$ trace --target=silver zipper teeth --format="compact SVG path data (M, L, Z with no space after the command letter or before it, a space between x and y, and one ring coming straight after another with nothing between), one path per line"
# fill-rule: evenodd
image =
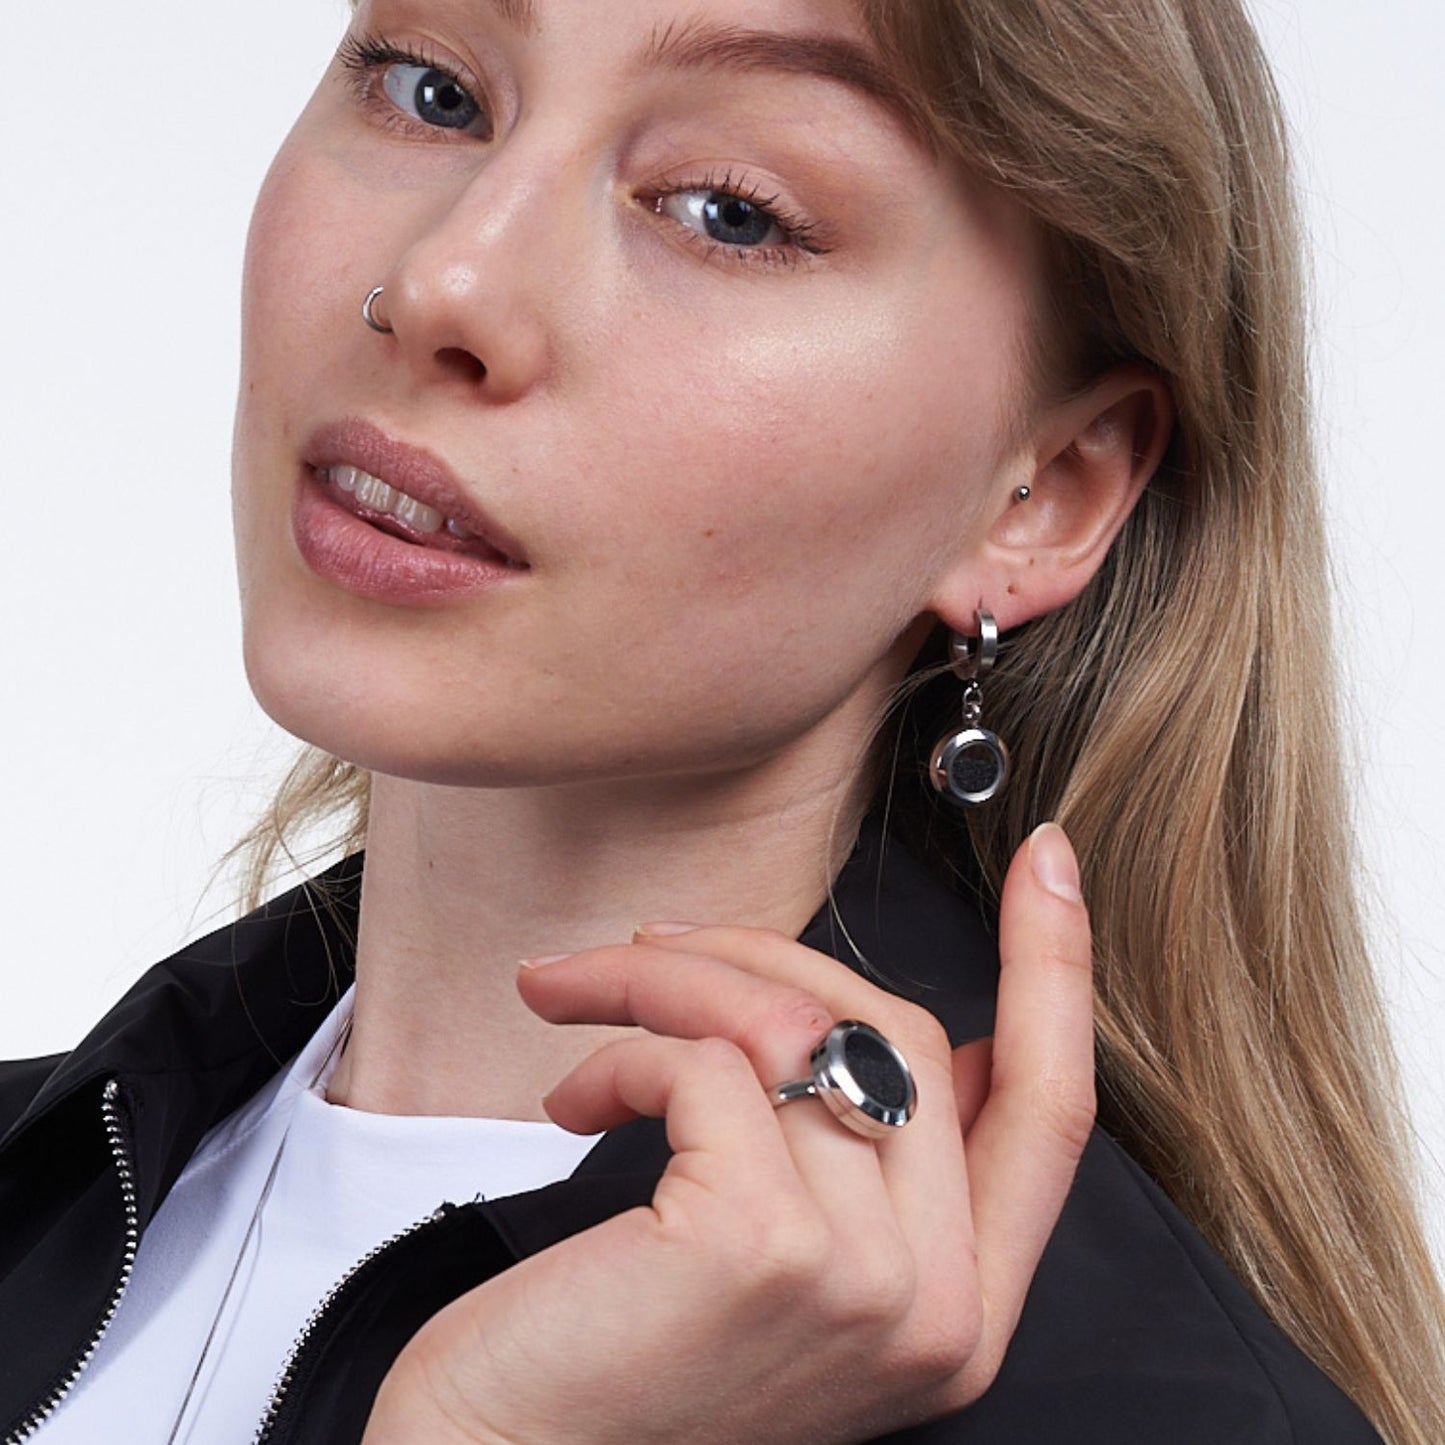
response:
M252 1439L251 1445L264 1445L277 1420L286 1392L291 1385L296 1362L331 1304L357 1273L387 1249L423 1228L441 1219L447 1212L445 1206L439 1206L433 1212L396 1233L372 1248L351 1266L347 1271L327 1292L313 1310L287 1354L279 1372L268 1405Z
M74 1363L67 1377L22 1423L5 1441L5 1445L19 1445L33 1435L54 1413L90 1362L114 1319L132 1274L139 1245L140 1235L134 1176L125 1145L119 1110L119 1083L112 1077L102 1090L102 1109L107 1137L119 1179L126 1220L126 1232L123 1264L117 1283L101 1323L84 1351Z

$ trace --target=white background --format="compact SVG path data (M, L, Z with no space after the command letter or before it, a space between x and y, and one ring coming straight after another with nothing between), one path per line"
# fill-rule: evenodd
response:
M240 253L250 203L270 155L319 74L343 24L342 0L28 1L6 15L9 60L0 94L4 200L0 239L0 438L5 502L0 594L0 782L4 821L0 837L0 1058L69 1048L149 963L228 916L225 885L203 896L215 859L263 802L289 743L257 711L242 676L230 554L227 478ZM1356 772L1373 933L1424 1149L1432 1230L1445 1258L1445 1095L1439 1060L1445 1037L1445 905L1440 888L1445 782L1445 705L1437 621L1445 598L1445 478L1437 449L1445 315L1440 154L1445 141L1445 19L1418 0L1258 0L1257 13L1293 119L1314 240L1318 317L1317 380L1358 756Z

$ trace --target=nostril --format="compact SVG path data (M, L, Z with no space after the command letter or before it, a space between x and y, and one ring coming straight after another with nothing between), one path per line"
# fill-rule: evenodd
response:
M462 348L451 347L440 350L436 353L437 364L445 371L469 383L478 383L486 377L486 366L470 352Z

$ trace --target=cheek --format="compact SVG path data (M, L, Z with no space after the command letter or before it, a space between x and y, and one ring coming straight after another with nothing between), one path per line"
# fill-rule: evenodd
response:
M317 144L292 137L272 168L258 202L248 245L241 396L236 445L236 511L249 670L260 701L284 727L371 767L456 781L545 776L561 757L576 767L578 701L583 698L595 769L690 766L713 756L762 755L840 703L917 615L991 468L1004 369L996 364L1004 312L978 300L976 278L905 276L849 286L694 273L695 303L646 285L601 287L573 297L586 326L557 326L557 375L516 405L475 411L472 457L456 412L436 409L461 462L507 457L494 482L500 511L535 548L536 579L512 605L414 617L391 614L326 590L290 555L288 510L298 416L402 395L417 414L411 381L363 326L358 311L367 283L393 263L406 237L387 232L386 211ZM525 270L503 277L527 296Z
M309 161L294 133L273 162L258 198L248 236L243 281L242 334L242 403L251 395L267 396L284 391L288 377L314 346L337 339L338 305L363 261L347 238L358 233L341 191Z
M652 338L650 347L626 341L614 355L608 412L633 424L596 426L588 452L592 477L580 496L610 499L611 509L593 516L585 500L568 548L592 566L608 566L607 542L620 569L628 556L649 559L653 595L665 581L735 609L782 610L793 625L852 625L867 616L873 636L890 637L921 608L947 545L956 544L996 462L1002 378L985 328L999 318L982 314L942 329L897 294L874 291L808 310L779 308L733 324L715 314L712 326L667 331L665 318L632 328L629 338ZM630 489L634 504L620 510L615 502Z
M304 401L321 377L347 375L354 385L373 366L360 313L366 278L380 268L372 258L388 246L358 191L343 184L311 133L317 123L305 112L272 163L257 199L248 234L243 275L240 381L233 443L232 498L243 609L257 589L275 580L267 574L280 562L277 539L289 536L289 507Z
M986 367L976 387L939 388L933 378L961 376L958 363L945 370L887 299L850 307L821 334L816 320L693 333L634 327L631 338L667 336L666 346L623 346L612 355L614 384L598 394L592 425L567 451L587 458L587 472L575 481L559 546L574 623L549 629L548 657L562 709L579 693L646 713L631 724L636 745L648 747L646 719L659 717L670 729L687 718L689 747L710 734L763 750L818 720L856 688L926 604L949 542L965 529L990 464L993 433Z

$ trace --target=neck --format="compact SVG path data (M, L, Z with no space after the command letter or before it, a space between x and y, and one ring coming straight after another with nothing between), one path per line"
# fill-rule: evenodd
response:
M640 922L662 920L746 924L798 934L817 910L854 840L862 806L846 787L804 787L772 766L739 775L650 786L592 785L508 790L448 787L374 776L357 950L357 985L352 1036L327 1092L331 1099L369 1112L542 1119L541 1097L600 1043L630 1031L616 1027L546 1024L524 1007L514 985L520 959L627 941Z

